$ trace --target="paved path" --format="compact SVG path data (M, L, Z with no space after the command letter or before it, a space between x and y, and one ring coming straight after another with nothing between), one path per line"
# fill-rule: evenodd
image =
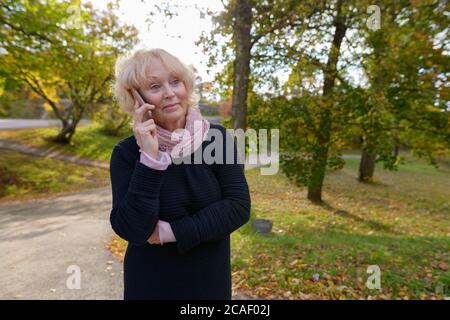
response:
M60 127L62 126L61 120L55 119L0 119L0 130L11 130L28 128L51 127L53 126ZM78 125L90 124L92 121L88 119L81 119Z
M111 205L110 187L29 202L0 205L0 251L2 255L0 262L0 299L122 299L123 283L122 265L106 248L106 244L110 240L112 232L109 223L109 212ZM66 284L67 280L73 273L66 273L71 265L79 266L81 276L80 289L69 289Z

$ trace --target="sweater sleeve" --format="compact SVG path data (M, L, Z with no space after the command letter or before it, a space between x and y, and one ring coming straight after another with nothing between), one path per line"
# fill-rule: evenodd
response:
M144 151L140 149L139 151L140 153L140 162L146 165L147 166L157 170L166 170L167 168L171 163L171 159L170 155L166 152L164 152L158 151L158 155L156 160Z
M176 242L176 239L169 223L165 221L159 220L158 222L158 226L160 242L162 244L170 242Z
M160 203L159 199L161 186L165 176L166 170L157 170L149 167L137 160L134 164L125 158L125 152L120 145L116 145L113 150L110 161L110 174L112 190L112 209L110 215L110 221L112 228L116 234L130 243L138 245L145 245L157 224L159 215Z
M225 151L223 164L214 164L217 178L221 187L222 197L220 201L215 202L191 215L186 216L180 219L170 222L171 227L175 236L179 253L185 253L201 243L223 239L248 221L250 217L251 200L248 185L244 173L244 165L237 162L238 155L236 143L233 138L234 150L234 162L230 164L225 163Z

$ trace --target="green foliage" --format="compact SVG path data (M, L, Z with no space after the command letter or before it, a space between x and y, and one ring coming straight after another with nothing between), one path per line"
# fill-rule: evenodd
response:
M225 118L220 121L220 124L226 128L228 129L232 129L232 126L231 117L227 117L229 118Z
M108 135L113 136L119 136L124 130L129 129L129 125L131 120L130 116L123 112L121 108L115 103L109 105L98 105L93 115L93 121L99 124L102 132Z
M304 95L301 97L295 97L288 99L284 96L277 96L275 97L253 94L249 96L248 119L249 126L257 131L260 129L280 129L280 168L291 180L295 181L297 185L310 185L312 177L312 170L315 160L313 155L321 151L321 146L316 139L317 121L318 115L322 106L320 96ZM343 167L344 162L340 156L339 150L330 149L330 153L326 161L326 168L331 171L337 170Z
M1 72L25 84L46 102L57 118L63 120L64 126L60 134L62 140L70 140L78 121L98 104L110 104L112 99L109 86L114 74L114 62L118 55L131 48L137 41L137 30L133 27L120 25L118 18L112 10L115 5L109 4L107 11L97 11L89 2L81 5L79 1L73 0L67 2L49 1L44 3L36 1L13 1L7 0L0 7L0 18L5 26L0 32L0 46L3 50Z
M360 127L360 133L363 138L363 145L379 156L378 161L384 162L385 168L395 169L402 160L392 151L402 145L409 147L415 155L427 158L430 164L436 164L435 157L440 154L448 152L449 146L448 108L442 98L442 91L445 81L445 65L449 63L449 58L433 39L440 33L444 32L448 26L443 22L440 13L442 8L438 1L426 6L420 3L412 3L401 6L388 2L386 11L383 15L383 29L375 32L361 32L361 37L365 39L370 52L364 56L363 66L371 84L369 88L359 90L364 102L358 105L358 117L355 124ZM400 16L409 19L402 20Z

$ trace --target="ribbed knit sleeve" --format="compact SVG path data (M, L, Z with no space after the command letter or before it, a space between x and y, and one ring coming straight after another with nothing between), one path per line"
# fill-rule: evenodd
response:
M133 163L126 159L125 152L120 145L116 145L113 150L110 161L110 174L112 189L112 209L110 215L110 222L113 229L120 237L133 244L140 245L146 244L149 238L156 226L158 221L160 205L160 191L166 172L165 170L157 170L149 167L142 163L138 160Z
M223 164L213 164L216 174L217 179L220 185L222 194L222 200L215 202L191 215L186 216L178 220L170 222L174 234L176 238L178 251L181 253L185 253L196 246L203 242L219 240L224 238L243 225L249 220L250 216L251 200L248 185L244 173L244 164L237 163L238 154L236 142L233 142L234 148L234 160L233 164L225 164L225 151ZM224 151L226 147L226 139L224 139ZM224 133L224 137L229 133Z

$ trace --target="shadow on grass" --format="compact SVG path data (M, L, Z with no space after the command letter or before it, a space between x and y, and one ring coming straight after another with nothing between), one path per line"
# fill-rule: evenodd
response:
M336 175L341 175L345 176L345 179L349 179L352 183L353 184L358 187L366 187L383 188L387 188L392 186L392 184L382 181L380 177L376 175L375 176L373 181L367 182L362 182L358 179L357 175L357 171L353 172L353 168L351 164L350 166L345 166L343 170L335 171L327 171L327 175L326 178L329 178L331 176ZM393 171L392 171L388 173L393 173Z
M320 203L322 204L316 204L319 206L325 209L338 216L350 219L356 222L358 222L367 226L377 231L381 231L390 233L394 233L391 227L387 225L370 219L364 218L362 218L345 210L335 208L329 204L325 202ZM398 234L401 232L397 231L395 233Z

